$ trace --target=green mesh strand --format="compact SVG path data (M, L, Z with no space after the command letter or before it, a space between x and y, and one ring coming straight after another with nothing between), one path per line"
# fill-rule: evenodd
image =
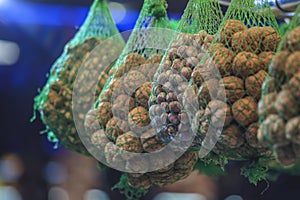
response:
M300 62L299 58L300 54L300 6L298 6L294 16L286 28L285 34L282 39L278 49L269 66L268 75L268 79L265 80L262 90L262 98L259 104L259 115L261 124L259 131L259 137L262 142L268 145L275 155L278 164L277 168L292 174L295 173L299 165L300 140L299 136L300 124L300 96L299 92L300 82Z
M120 179L120 182L116 184L116 185L112 187L112 190L119 190L122 195L123 193L127 200L136 200L140 199L148 193L148 190L144 190L131 187L128 183L127 179L127 175L125 174L123 174Z
M90 51L108 37L118 34L118 31L114 23L109 11L106 0L95 0L92 5L86 19L81 27L74 37L66 44L63 53L55 62L51 68L48 76L48 81L39 94L34 100L34 109L40 112L41 119L46 126L49 141L57 143L59 140L67 149L87 155L89 154L81 142L76 130L72 113L72 95L73 83L76 77L78 69L80 68L83 61ZM124 44L123 40L120 35L117 40L120 44ZM78 113L79 117L86 113ZM97 65L93 70L97 71ZM33 121L35 117L33 117L31 121ZM81 122L83 125L83 118Z

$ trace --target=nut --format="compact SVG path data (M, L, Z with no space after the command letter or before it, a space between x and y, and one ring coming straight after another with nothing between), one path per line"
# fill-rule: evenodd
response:
M141 106L145 108L148 108L148 102L150 95L152 87L152 83L151 82L147 82L143 84L135 93L135 99L137 103Z
M234 58L234 54L231 50L224 47L220 47L213 55L212 57L213 59L213 64L217 67L219 71L222 76L227 76L231 74L232 70L232 61Z
M137 53L129 53L126 58L124 63L125 65L125 72L127 72L133 67L139 66L145 63L146 61L146 59L144 57Z
M275 111L274 103L276 99L277 94L273 92L274 93L267 94L263 96L262 97L258 104L258 112L259 116L266 117L271 114L276 114L276 109Z
M185 170L193 167L197 161L198 160L198 156L197 152L185 152L184 154L175 161L174 168L176 170L185 171Z
M105 149L106 144L110 142L111 141L107 138L105 133L104 130L99 130L92 134L91 141L91 143L96 146L98 151L104 152L104 147Z
M251 147L256 148L264 148L266 147L262 142L261 144L258 140L258 136L257 138L258 130L260 125L257 121L256 123L253 123L249 125L245 133L245 137L246 141Z
M262 27L263 31L261 47L262 51L276 51L277 48L281 40L281 38L279 34L271 27L269 26L265 26L267 27Z
M230 107L229 105L222 101L216 100L214 100L209 102L205 110L205 115L209 116L210 121L211 125L218 128L221 127L229 125L232 120L232 117Z
M247 29L247 28L241 21L237 20L227 20L224 25L220 32L220 41L225 44L229 46L230 42L231 44L231 39L233 35L237 32L242 31Z
M300 72L299 72L293 76L288 83L287 82L286 89L287 89L291 91L291 93L295 99L300 99L300 89L299 91L300 85Z
M287 40L288 48L291 52L300 50L300 37L299 30L300 32L300 28L299 26L295 28L290 32L289 32L287 36Z
M116 145L122 150L130 152L141 153L143 150L141 142L139 138L132 132L130 131L118 136L116 140Z
M129 185L134 188L137 188L145 190L149 189L152 185L151 181L148 175L147 177L147 174L143 174L139 176L138 177L129 173L128 175L127 173L127 180Z
M232 106L232 112L233 116L238 123L242 126L247 126L252 123L257 121L258 120L257 105L257 104L253 97L248 96L235 102Z
M110 139L112 141L116 141L117 137L121 135L129 129L127 123L124 121L120 119L114 117L108 121L106 125L106 128L105 133L108 139Z
M293 142L293 143L300 144L300 117L298 116L291 119L286 123L285 130L286 138Z
M224 129L218 140L218 143L217 148L220 149L232 149L237 148L241 146L245 143L245 141L242 136L242 132L240 128L235 124L231 124L231 125Z
M151 129L145 133L141 136L141 141L144 151L151 153L151 152L158 151L164 147L165 145L165 143L164 143L160 140L156 134L155 130L153 129Z
M215 79L210 79L206 81L201 85L201 86L198 91L198 99L200 106L201 106L205 107L208 103L210 101L213 99L217 99L216 98L218 94L219 82L219 80Z
M293 149L292 145L288 144L290 145L276 146L274 146L274 148L275 156L277 160L281 165L285 166L289 166L289 167L293 166L296 162L296 156L293 150Z
M231 45L233 50L238 53L239 52L245 51L248 52L258 53L260 49L259 48L259 41L261 41L257 39L257 33L255 33L249 29L250 30L246 30L235 33L232 38Z
M282 90L277 96L274 106L278 114L287 120L295 116L299 113L299 107L297 101L289 90Z
M127 73L122 82L122 86L121 86L125 93L131 96L137 88L138 88L144 84L147 80L145 76L140 72L136 70L131 70L131 71Z
M251 76L248 77L245 82L246 89L249 95L253 97L257 100L259 100L261 97L262 93L262 89L261 89L264 82L267 76L267 73L263 70L258 71L255 75Z
M239 76L244 78L250 75L252 75L256 73L261 69L262 69L261 63L259 60L258 56L250 52L243 52L245 51L238 53L233 60L234 69L233 72L236 76Z
M268 72L269 66L274 56L274 53L270 51L263 51L265 52L261 52L258 56L258 57L260 61L263 66L263 70L267 72Z
M219 83L219 88L221 88L218 92L218 99L220 99L221 100L226 98L226 101L232 104L233 103L239 99L241 99L245 94L244 84L243 80L237 77L233 76L227 76L229 77L224 77ZM224 86L224 92L222 89ZM225 95L224 93L225 91Z
M270 75L276 78L279 74L281 76L284 72L284 66L290 54L290 52L286 51L278 51L274 56L272 61L271 62L269 69L270 69L269 71Z
M100 102L97 109L97 118L99 122L100 125L104 127L107 123L112 117L113 116L111 103L107 102Z
M140 106L131 110L128 115L128 121L130 129L135 132L142 130L140 129L150 124L150 118L147 110L144 108Z
M299 73L300 67L300 51L297 51L293 53L289 55L289 56L286 61L284 68L284 70L285 74L289 77L297 73L298 71Z
M134 99L127 95L121 94L114 98L115 100L113 101L112 110L114 116L124 120L127 120L127 116L129 111L133 109L135 105Z

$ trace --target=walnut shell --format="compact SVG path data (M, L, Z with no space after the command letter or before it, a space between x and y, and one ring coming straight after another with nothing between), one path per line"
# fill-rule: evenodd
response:
M299 51L300 49L300 37L299 30L300 32L300 27L298 26L288 33L287 38L288 49L292 52L295 51Z
M115 142L118 136L122 135L125 132L129 130L128 126L126 122L120 119L114 117L108 121L106 125L106 128L105 133L108 139Z
M107 123L112 117L113 116L112 112L112 108L111 103L107 102L100 102L97 109L97 118L100 125L104 127Z
M233 116L238 123L242 126L247 126L252 123L257 121L258 120L257 105L257 104L253 97L248 96L235 102L232 106L232 112Z
M281 38L279 34L273 28L269 26L265 26L267 27L262 27L263 32L261 46L262 51L271 51L275 52L281 40Z
M219 71L222 76L228 76L231 74L232 70L232 62L234 58L234 52L229 49L224 47L219 47L217 51L216 50L212 57L213 59L213 64L217 67Z
M185 171L185 170L193 167L197 161L198 159L198 153L193 151L189 152L186 152L180 157L175 161L174 168L176 170Z
M291 76L295 74L300 71L300 51L297 51L293 53L289 55L289 56L286 61L284 68L284 71L286 75L290 77Z
M256 148L264 148L267 146L264 144L259 142L258 137L257 138L258 131L260 124L257 122L250 124L247 129L245 133L245 137L246 141L251 147Z
M114 98L114 99L112 107L112 111L114 116L119 118L123 120L127 120L127 116L129 111L133 109L135 106L135 102L133 98L127 95L121 94Z
M232 149L237 148L243 145L245 142L244 138L243 138L241 129L235 124L231 124L231 125L224 129L218 140L218 143L217 148L221 150L222 149Z
M142 128L149 125L150 123L150 119L148 111L144 108L140 106L131 110L128 115L128 121L130 129L135 132L140 132L141 128Z
M126 58L124 63L125 65L125 70L126 68L125 72L127 72L133 67L134 67L144 64L146 61L146 59L142 56L137 53L129 53Z
M257 100L259 100L261 98L262 92L262 86L267 76L267 72L263 71L265 70L260 70L260 71L255 74L256 75L250 76L248 77L245 82L245 86L248 94L249 95L253 97Z
M127 75L122 78L124 78L122 82L122 86L121 86L125 93L126 94L130 95L130 96L135 92L137 88L141 87L147 80L145 76L140 72L136 70L132 70L126 74Z
M137 103L141 106L145 108L148 108L148 102L150 95L152 87L152 83L151 82L147 82L143 84L135 93L135 99Z
M272 144L285 144L287 140L286 140L284 132L285 123L284 121L279 115L271 114L262 122L259 128L258 135L258 137L259 141L264 142L262 141L266 140Z
M300 117L298 116L289 120L286 124L285 128L285 132L286 138L293 142L294 143L300 144Z
M294 74L294 75L290 80L285 87L285 88L289 90L295 99L300 99L300 89L299 91L300 85L300 72L296 73L298 74Z
M297 100L293 97L292 93L288 90L282 90L277 96L274 106L278 114L287 120L297 115L300 111L300 109L298 105Z
M140 176L136 176L129 173L128 175L127 173L127 180L129 185L134 188L137 188L145 190L149 189L152 185L152 183L148 175L146 174L141 174Z
M223 44L229 45L231 43L231 39L233 35L237 32L242 31L247 29L247 28L241 21L237 20L231 20L231 19L226 21L220 32L220 39L219 37L220 42L225 43Z
M246 30L235 33L232 38L231 45L233 50L238 53L243 51L257 53L260 51L259 45L259 41L256 36L257 33L252 32L250 29L248 30Z
M263 96L262 97L258 104L258 112L259 116L266 117L271 114L276 114L276 111L274 105L275 99L276 101L277 94L273 92L274 93L270 93Z
M265 52L261 52L258 56L260 61L263 66L263 70L267 72L268 72L269 66L274 56L274 52L268 51L263 51Z
M201 86L198 91L198 99L200 106L206 106L209 101L211 101L211 99L216 99L218 92L219 84L219 80L217 79L209 79L209 80L204 82Z
M141 153L143 150L141 142L139 137L136 136L136 134L130 131L118 136L116 140L116 145L122 150L124 150L130 152Z
M166 144L160 140L156 134L155 130L153 129L151 129L145 133L141 136L141 141L144 151L151 153L151 152L158 151L163 148Z
M205 115L209 116L210 121L211 125L218 128L229 125L232 120L232 116L230 106L224 102L222 101L216 100L214 100L209 102L205 110Z
M284 72L284 66L286 63L288 56L289 58L290 52L286 51L279 51L274 55L270 65L269 67L269 71L270 75L277 78L277 76L283 74Z
M260 61L259 60L258 56L250 52L246 52L244 51L239 53L238 53L233 60L234 69L233 72L236 76L242 77L244 78L250 75L252 75L258 72L258 71L262 69L262 65Z
M101 129L92 134L91 139L91 143L97 147L98 151L104 152L104 149L107 143L111 142L110 141L107 137L104 131L104 130Z
M229 77L224 77L223 79L219 81L219 88L225 87L224 88L224 92L221 88L218 92L218 99L220 99L221 100L226 98L226 101L230 103L231 104L240 99L245 95L244 81L241 79L237 77L233 76L227 76Z

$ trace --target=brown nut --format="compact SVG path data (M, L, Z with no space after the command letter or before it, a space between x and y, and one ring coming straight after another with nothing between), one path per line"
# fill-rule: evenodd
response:
M237 148L243 145L245 142L244 138L243 138L241 129L235 124L231 124L231 125L224 129L218 140L218 143L217 147L219 150L224 149L232 149Z
M286 40L288 48L291 52L295 51L299 51L300 49L300 37L299 30L300 32L300 28L299 26L297 27L290 32L288 33L287 38L287 42Z
M193 151L189 152L186 152L180 157L175 161L174 168L175 170L179 170L183 171L190 168L194 166L198 159L198 153Z
M127 94L131 96L136 90L138 88L142 86L147 80L145 76L140 72L136 70L132 70L126 74L123 78L122 85L120 85L122 89L123 89L125 94Z
M133 98L127 95L121 94L114 98L113 104L112 106L112 110L114 117L117 117L123 120L127 120L127 116L129 111L133 109L135 106L135 102Z
M257 121L258 120L257 105L257 104L253 97L248 96L235 102L232 106L232 110L233 116L238 123L243 126L247 126L252 123Z
M297 51L293 53L289 55L289 56L286 61L284 68L284 70L285 74L289 77L295 74L300 71L300 51Z
M257 122L250 124L247 129L245 133L245 137L246 141L251 147L256 148L264 148L267 146L264 144L259 142L257 134L258 134L258 131L260 124Z
M260 61L262 65L262 70L266 71L267 72L268 72L269 66L274 56L274 52L268 51L263 51L265 52L261 52L258 56Z
M259 60L258 56L250 52L243 52L245 51L238 53L233 60L234 70L233 68L233 73L237 76L243 77L244 78L250 75L252 75L258 72L261 68L261 63Z
M276 101L277 94L273 92L274 93L267 94L263 96L262 97L258 104L258 112L259 116L266 117L271 114L276 114L276 111L274 105L275 99Z
M128 126L126 122L120 119L114 117L108 121L106 125L106 128L105 133L108 139L115 142L118 136L122 135L125 132L129 130Z
M223 76L229 76L232 72L232 62L234 58L234 52L229 49L224 47L219 47L217 51L216 50L212 57L213 59L213 63L219 71L219 73Z
M137 135L130 131L118 136L116 140L116 145L122 150L130 152L141 153L143 150L141 142L139 137L135 136Z
M113 116L112 112L112 108L111 103L107 102L100 102L97 109L97 118L99 122L100 125L104 127L107 123L112 117Z
M281 40L281 38L279 34L273 28L269 26L265 26L267 27L262 27L263 31L262 34L262 38L261 47L262 51L271 51L275 52Z
M199 67L195 69L194 70L192 74L191 75L192 79L193 78L194 85L195 84L199 87L201 86L203 82L214 78L217 77L216 74L217 73L214 73L216 69L212 69L205 66L203 67Z
M210 100L211 101L212 99L216 99L218 93L219 81L218 79L209 79L209 80L204 82L201 86L198 91L198 99L200 106L206 106Z
M250 76L246 79L245 84L248 95L249 95L253 97L257 100L259 100L261 98L262 92L262 86L267 76L267 72L263 71L265 70L260 70L260 71L255 74L256 75Z
M104 149L107 143L111 142L110 141L107 137L104 131L104 130L101 129L92 134L91 139L91 143L96 146L98 151L104 152Z
M289 58L290 52L286 51L279 51L273 56L273 60L271 62L269 67L269 71L270 75L276 78L276 80L279 75L281 76L284 72L284 66L286 63L288 56Z
M299 116L291 119L287 122L285 128L285 132L286 138L293 142L294 143L300 144L300 118Z
M156 134L156 133L154 129L151 129L145 133L141 136L141 141L144 151L147 152L152 153L150 152L158 151L163 148L166 144L160 140Z
M289 145L276 145L274 146L274 150L275 156L277 160L281 165L285 166L289 166L289 167L293 166L296 162L296 156L293 150L293 148L291 144L287 144Z
M278 94L276 100L274 104L274 106L278 114L287 120L295 116L299 113L299 109L300 110L296 99L295 99L290 91L284 89Z
M223 127L229 125L232 120L232 116L230 106L224 102L222 101L216 100L212 100L214 101L210 101L205 110L205 114L207 115L210 120L211 125L217 128Z
M128 54L126 58L124 63L125 65L125 70L126 68L125 72L127 72L133 67L134 67L144 64L146 61L146 59L142 56L137 53L132 53Z
M260 50L259 45L259 41L256 36L258 34L250 30L246 30L238 32L233 35L231 43L233 51L238 53L239 52L245 51L247 52L258 53Z
M134 188L137 188L145 190L149 189L152 185L151 181L148 175L147 174L143 174L139 176L136 176L129 173L128 175L127 173L127 180L129 185Z
M152 87L152 83L151 82L147 82L143 84L135 93L135 99L138 104L143 107L148 109L148 102L150 95Z
M294 74L294 75L286 85L286 89L290 90L291 92L291 93L295 99L300 99L300 89L299 91L300 85L300 72L296 73L298 74Z
M247 28L241 21L237 20L227 20L224 25L220 32L220 42L225 43L223 44L229 45L231 43L231 39L233 35L237 32L242 31L247 29Z
M142 128L150 124L150 118L147 110L144 108L140 106L131 110L128 115L128 121L130 129L135 132L140 132L141 128Z
M231 104L238 100L239 99L243 98L243 97L245 94L244 81L241 79L237 77L233 76L227 76L229 77L225 77L221 80L220 80L219 84L218 99L220 99L221 100L226 98L226 101ZM222 89L224 86L224 92L223 89Z
M267 141L272 144L286 144L287 141L285 137L284 131L285 123L283 119L278 115L270 114L261 124L258 131L258 137L259 141L264 142L262 141Z

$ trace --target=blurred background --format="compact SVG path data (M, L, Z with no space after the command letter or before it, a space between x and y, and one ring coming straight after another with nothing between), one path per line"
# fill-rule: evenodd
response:
M0 200L92 200L125 199L118 191L111 191L111 187L118 182L120 174L114 170L99 171L94 160L69 151L60 146L56 150L46 137L40 133L45 128L39 119L30 124L30 119L33 114L33 98L37 93L37 89L43 86L46 81L46 75L52 64L61 53L65 44L72 38L84 20L93 0L0 0L0 121L1 125L0 136ZM235 200L247 199L251 200L262 199L268 200L287 199L299 199L300 193L300 177L281 174L277 181L268 183L263 182L254 187L244 177L240 176L239 167L242 163L229 163L227 175L217 178L211 178L195 173L185 180L166 188L153 188L144 199L150 199L159 200L163 199L210 200L218 199ZM137 0L119 1L109 1L111 12L119 30L123 31L132 29L137 18L143 1ZM179 20L188 0L174 1L169 1L169 18ZM268 186L268 190L261 194Z

